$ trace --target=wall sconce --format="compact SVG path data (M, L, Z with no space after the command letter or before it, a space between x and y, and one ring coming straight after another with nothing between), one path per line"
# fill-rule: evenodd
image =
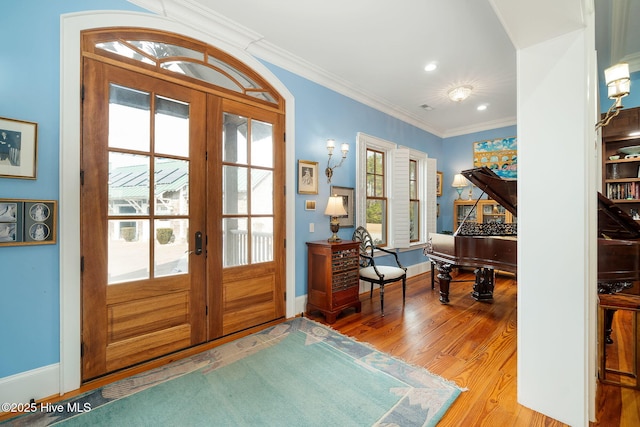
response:
M330 216L330 229L333 234L328 240L328 242L340 242L341 240L337 235L340 225L338 221L338 216L346 216L347 214L343 204L343 200L341 196L330 196L327 206L325 210L325 215Z
M331 139L327 139L327 145L326 145L328 152L328 161L327 166L325 170L325 174L327 177L327 183L331 183L331 179L333 174L333 170L341 166L343 162L346 157L349 150L349 144L345 143L341 144L342 157L339 163L335 164L334 166L330 166L334 148L335 148L335 140Z
M605 79L608 90L608 98L615 100L613 104L602 119L596 123L596 130L609 124L610 121L616 116L623 107L621 99L630 93L630 78L629 67L627 63L620 63L605 69Z
M458 193L458 200L462 199L461 195L464 187L468 186L466 178L461 174L456 174L454 177L453 184L452 182L452 187L456 188L456 189Z

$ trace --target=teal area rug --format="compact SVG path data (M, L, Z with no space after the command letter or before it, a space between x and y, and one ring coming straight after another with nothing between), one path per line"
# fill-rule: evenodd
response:
M384 425L405 426L433 426L437 423L462 390L454 384L432 374L421 368L409 365L306 318L296 318L257 333L174 363L106 386L73 399L9 421L9 425L120 426L362 426Z

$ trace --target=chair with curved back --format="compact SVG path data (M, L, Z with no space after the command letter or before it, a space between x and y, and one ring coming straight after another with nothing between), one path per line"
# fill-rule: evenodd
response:
M373 292L373 285L378 283L380 290L380 296L381 312L384 317L384 285L390 283L402 280L403 303L404 305L406 290L406 268L402 266L396 253L386 249L374 245L372 237L365 227L360 226L353 232L352 240L359 242L360 260L359 279L371 283L370 298L372 298ZM374 258L374 250L378 250L393 256L397 266L381 265L376 265Z

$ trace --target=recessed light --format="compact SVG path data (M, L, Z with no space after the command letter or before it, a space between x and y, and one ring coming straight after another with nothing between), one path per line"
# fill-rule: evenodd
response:
M424 67L424 70L428 72L433 71L437 68L437 64L434 62L432 62L428 64Z
M488 105L486 104L482 104L477 107L478 112L479 111L483 111L487 109L488 107Z
M425 110L430 111L434 109L433 107L427 104L424 104L420 105L421 108Z

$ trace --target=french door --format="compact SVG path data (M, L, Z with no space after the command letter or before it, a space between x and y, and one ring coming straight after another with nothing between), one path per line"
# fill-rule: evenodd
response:
M85 57L83 64L84 99L83 104L81 217L82 279L82 379L86 380L284 316L284 149L276 144L284 122L279 114L202 91L192 85L184 85Z

